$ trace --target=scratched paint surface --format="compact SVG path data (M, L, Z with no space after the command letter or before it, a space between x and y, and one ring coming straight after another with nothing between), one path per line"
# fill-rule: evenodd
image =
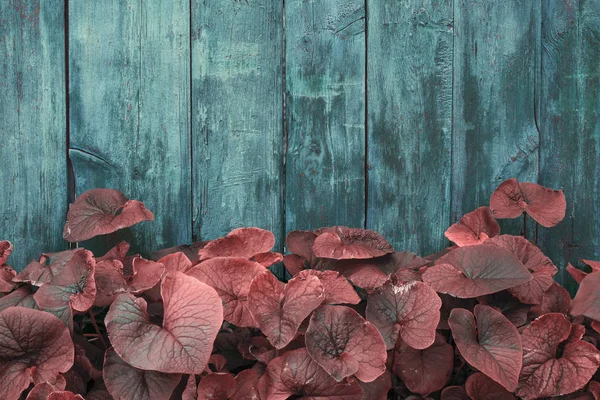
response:
M567 219L553 230L529 225L528 233L561 268L582 258L600 259L600 211L598 203L600 170L600 1L596 0L527 1L457 0L354 0L304 1L230 0L151 2L140 0L29 0L7 0L0 3L0 236L16 244L12 263L18 270L41 252L65 249L61 235L70 191L67 155L72 163L76 195L92 187L113 187L144 201L157 217L119 235L134 242L134 251L147 253L159 247L218 237L239 226L258 226L275 231L280 251L286 231L338 224L365 226L381 231L397 249L429 254L447 245L442 232L463 214L488 203L491 192L503 180L512 176L565 190L568 204ZM521 233L521 220L501 221L503 232ZM103 252L115 237L83 244Z

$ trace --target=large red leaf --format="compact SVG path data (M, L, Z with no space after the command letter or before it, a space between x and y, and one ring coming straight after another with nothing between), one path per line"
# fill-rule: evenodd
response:
M372 381L382 374L386 368L385 364L387 357L385 342L375 326L361 317L358 313L349 307L325 305L316 309L311 317L305 336L307 349L313 359L335 379L339 382L344 378L354 375L362 381L368 382Z
M322 258L339 259L367 259L382 256L393 252L393 249L386 239L374 231L370 230L340 226L325 228L316 231L317 237L313 245L313 251L316 256Z
M465 298L476 297L501 291L530 281L533 277L511 251L491 244L478 245L458 248L437 260L436 264L425 271L422 276L423 281L429 283L436 292L449 294L456 297Z
M347 279L342 276L336 271L321 271L309 269L299 272L298 276L306 279L311 275L318 277L324 287L325 297L323 304L341 304L345 303L350 304L358 304L361 300L357 293Z
M562 190L554 190L547 188L535 183L519 183L516 178L511 178L500 184L491 196L490 205L494 217L499 218L515 218L526 212L537 222L546 227L551 227L556 225L564 218L566 209L566 201Z
M151 211L146 208L142 202L135 200L129 200L120 191L112 189L92 189L80 195L70 207L67 216L67 221L64 228L63 235L64 239L70 242L77 242L86 240L97 236L111 233L121 229L126 228L146 220L152 221L154 217Z
M256 276L261 273L267 271L265 267L257 262L251 261L245 258L235 257L216 257L198 264L189 270L186 274L192 276L214 288L221 298L223 302L223 311L225 320L239 327L246 327L257 326L248 307L248 297L252 280Z
M559 271L549 258L544 255L538 247L522 236L500 235L489 240L486 242L505 248L513 253L532 274L532 279L528 282L509 289L512 294L524 303L529 304L538 304L541 302L544 292L551 286L554 281L552 277Z
M259 382L259 389L262 400L284 400L292 396L297 399L312 400L361 400L362 390L356 380L337 382L320 366L310 357L305 348L287 352L269 363L264 374Z
M258 388L258 383L260 377L255 370L249 369L248 370L244 370L237 374L235 378L235 390L230 399L233 400L260 400L260 396Z
M400 340L394 351L396 352L394 359L393 372L398 376L411 392L417 393L425 396L443 388L448 381L453 370L454 350L452 346L448 344L442 335L436 334L434 343L430 347L420 350L414 349L405 342Z
M103 372L103 378L108 391L114 400L161 400L168 399L175 388L181 379L181 374L170 374L154 371L147 371L136 368L126 363L111 347L106 351Z
M482 373L478 372L469 377L465 385L466 391L472 400L514 400L514 396L509 392L505 388Z
M539 305L534 306L531 311L535 314L540 315L548 313L559 313L568 314L569 312L571 299L568 291L555 282L544 294Z
M81 312L87 311L94 303L96 295L95 268L95 260L92 253L87 250L81 249L74 253L74 254L59 274L54 276L48 283L42 285L34 296L36 302L41 309L50 309L70 305L75 310Z
M198 384L197 395L197 400L227 400L235 393L236 385L234 378L230 373L212 373L203 377Z
M185 273L192 268L194 264L190 260L183 252L175 252L166 255L158 260L157 262L164 265L166 274L173 274L176 272L181 272Z
M35 383L48 382L54 385L59 377L59 373L67 372L72 366L74 359L74 347L68 330L61 321L49 313L20 307L10 307L0 313L0 378L0 398L4 400L16 400L29 385L32 379Z
M371 322L377 327L384 339L388 350L394 348L399 336L410 346L417 349L423 349L428 347L434 342L436 329L440 319L440 310L442 301L435 291L424 282L414 282L395 284L388 282L369 295L367 303L366 314L367 320Z
M522 333L523 351L523 365L516 394L523 399L530 399L568 394L576 391L583 387L592 377L600 365L600 352L591 344L580 340L568 341L571 335L572 325L563 314L551 313L542 316L532 322ZM562 347L562 356L557 352Z
M33 296L30 286L22 286L11 293L4 296L5 297L0 297L0 312L8 308L17 306L34 309L38 309L37 305Z
M258 254L268 252L272 249L275 244L275 236L269 231L253 227L251 228L239 228L232 231L222 238L219 238L210 242L203 248L199 252L200 260L204 260L217 257L241 257L249 259Z
M445 233L446 238L453 242L460 247L481 244L486 240L499 234L500 232L500 227L492 215L489 207L481 207L473 211L462 216L459 221L448 228Z
M301 277L295 277L286 284L281 283L271 272L267 271L253 278L248 296L248 307L255 321L274 347L280 349L286 346L294 337L303 320L317 307L321 304L325 297L323 285L316 276L310 275L305 278Z
M222 323L223 311L220 298L214 289L192 277L178 273L165 276L161 285L161 293L164 305L164 317L162 327L153 324L146 310L147 302L130 294L122 294L117 297L106 316L105 321L110 340L117 354L128 363L140 369L172 373L202 374L212 351L213 343Z
M515 326L498 311L489 306L477 305L474 309L474 314L464 309L454 309L451 313L448 321L457 347L464 359L471 365L510 391L514 391L517 385L522 363L522 353L521 338Z
M294 254L288 254L283 257L283 261L285 268L290 275L295 276L306 268L305 261L301 256Z
M67 250L56 253L43 253L40 257L39 261L35 260L28 264L14 279L15 282L24 282L29 283L35 286L41 286L42 284L50 282L53 277L61 273L63 269L73 256L74 254L82 249L77 249Z
M594 272L587 275L581 282L575 297L571 302L571 309L570 311L572 315L582 315L597 321L600 321L600 289L600 272Z

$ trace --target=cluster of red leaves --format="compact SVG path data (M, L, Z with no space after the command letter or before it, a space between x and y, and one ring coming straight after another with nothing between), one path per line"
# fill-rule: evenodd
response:
M227 400L330 399L334 400L437 399L469 399L473 400L560 397L567 399L600 399L600 350L600 263L586 260L590 273L569 265L567 269L581 285L574 299L552 279L559 269L532 243L522 236L501 235L496 218L515 218L525 213L545 227L557 224L564 216L566 203L562 192L511 179L501 184L492 196L490 205L468 213L446 231L446 237L456 244L437 254L421 257L409 252L395 252L387 241L374 231L337 226L310 231L293 231L286 237L287 256L272 251L276 241L272 233L258 228L239 228L215 240L159 250L150 259L128 254L129 244L122 241L102 257L82 248L41 255L17 274L6 262L13 248L9 242L0 242L0 399ZM114 232L153 217L143 204L111 189L95 189L80 196L70 209L63 237L72 242ZM268 267L283 261L291 279L279 281Z

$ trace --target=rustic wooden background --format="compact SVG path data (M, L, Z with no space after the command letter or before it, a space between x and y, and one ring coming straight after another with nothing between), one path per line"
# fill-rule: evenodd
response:
M464 213L487 203L492 190L504 179L513 177L565 190L568 203L567 218L555 229L531 229L540 246L560 267L583 258L600 259L600 0L69 0L2 0L0 6L0 236L16 244L11 264L18 269L41 252L67 248L61 234L67 208L74 195L95 187L111 187L144 201L157 217L155 223L144 223L127 233L142 251L217 237L238 226L259 226L276 232L280 250L285 232L337 224L377 229L398 249L426 254L446 247L443 231ZM506 232L519 233L521 221L502 223Z

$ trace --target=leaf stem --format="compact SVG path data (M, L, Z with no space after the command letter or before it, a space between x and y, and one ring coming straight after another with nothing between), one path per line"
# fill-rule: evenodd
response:
M523 238L524 236L527 240L527 216L526 212L523 212Z
M109 348L108 347L100 331L98 326L94 315L91 309L88 312L88 313L91 318L92 323L97 334L105 350Z

